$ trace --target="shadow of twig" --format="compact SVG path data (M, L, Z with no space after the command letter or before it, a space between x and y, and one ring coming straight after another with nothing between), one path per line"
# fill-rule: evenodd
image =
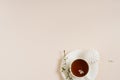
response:
M61 76L61 73L60 73L60 65L61 65L61 61L62 61L63 53L62 52L59 52L61 56L60 56L60 58L58 59L58 63L57 63L57 71L56 71L59 77L59 80L63 80L62 76ZM62 54L62 55L61 54Z

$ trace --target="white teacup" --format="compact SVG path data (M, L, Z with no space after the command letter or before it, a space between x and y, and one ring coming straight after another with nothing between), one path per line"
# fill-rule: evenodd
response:
M79 77L77 78L83 77L87 74L89 70L89 66L87 62L85 60L81 59L77 59L73 61L70 65L70 72L73 77Z

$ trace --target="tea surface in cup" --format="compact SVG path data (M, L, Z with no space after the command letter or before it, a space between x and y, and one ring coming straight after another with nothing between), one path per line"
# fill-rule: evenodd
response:
M85 60L81 59L76 59L78 60L73 61L71 65L71 70L72 74L78 77L82 77L86 75L88 72L89 68L88 64Z

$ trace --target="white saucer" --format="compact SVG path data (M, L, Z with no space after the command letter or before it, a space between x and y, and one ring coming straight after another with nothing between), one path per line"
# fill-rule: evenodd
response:
M60 71L62 76L64 80L95 80L96 77L98 72L98 61L94 61L94 63L92 63L88 61L89 59L90 58L86 58L86 52L84 51L76 50L74 51L73 51L65 55L62 60L60 67ZM71 75L70 70L70 66L71 62L72 62L77 59L81 59L85 60L88 64L89 66L89 70L87 74L85 76L81 77L75 77ZM87 55L89 52L90 51L87 51ZM91 55L91 50L90 53Z

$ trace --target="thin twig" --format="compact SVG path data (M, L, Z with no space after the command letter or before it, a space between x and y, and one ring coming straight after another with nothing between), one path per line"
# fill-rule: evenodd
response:
M102 58L104 62L105 61L112 63L114 62L114 60L105 58L106 57L101 56L101 60Z
M66 55L66 51L64 49L63 54L64 52L64 58Z

